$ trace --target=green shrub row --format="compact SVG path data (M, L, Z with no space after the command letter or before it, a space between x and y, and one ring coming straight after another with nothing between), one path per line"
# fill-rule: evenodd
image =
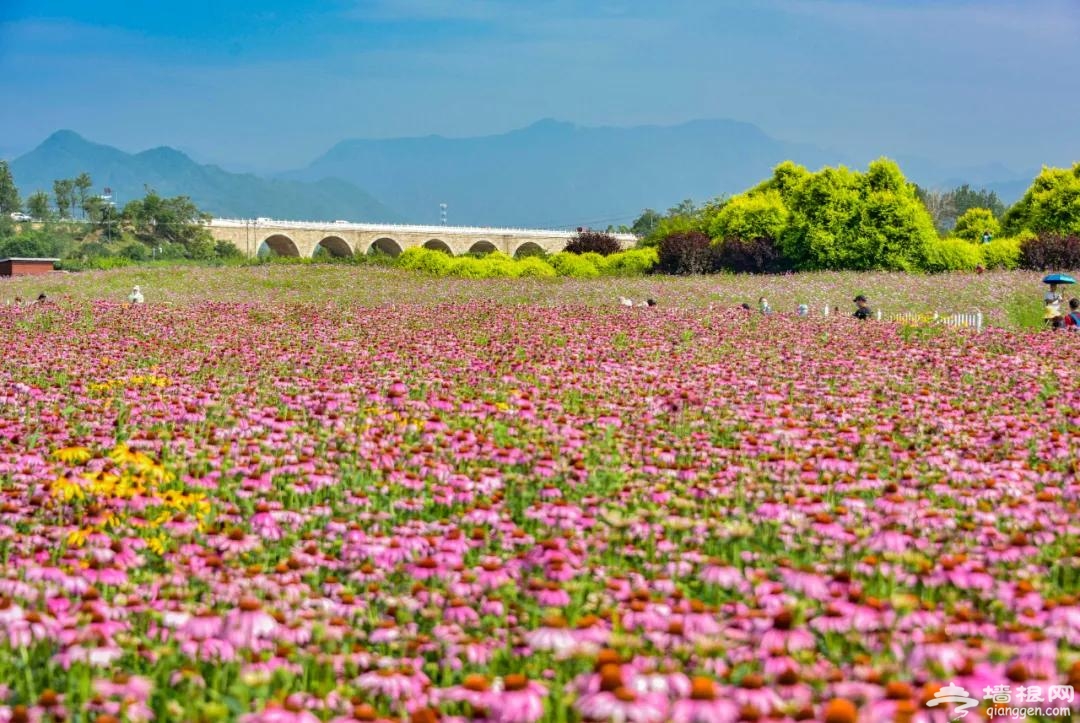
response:
M1021 244L1025 236L997 238L987 244L972 242L956 237L948 237L931 242L926 249L925 270L931 272L970 271L981 265L984 269L997 269L1012 270L1019 267L1021 254Z
M436 276L471 278L553 278L557 276L580 278L593 278L601 276L638 276L647 273L656 265L658 258L656 248L633 249L605 256L596 253L576 254L561 252L545 259L539 257L513 258L498 251L480 258L468 256L452 257L443 252L419 247L406 249L396 260L396 266Z

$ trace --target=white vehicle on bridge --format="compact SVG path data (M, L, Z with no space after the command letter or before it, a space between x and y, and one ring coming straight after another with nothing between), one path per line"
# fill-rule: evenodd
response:
M33 220L31 216L27 214L19 212L15 212L10 214L10 218L14 221L19 222L25 222Z

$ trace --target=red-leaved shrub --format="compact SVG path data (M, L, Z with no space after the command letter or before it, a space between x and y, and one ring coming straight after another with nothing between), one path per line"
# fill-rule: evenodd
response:
M570 240L565 248L566 253L582 254L592 252L598 253L604 256L610 255L621 251L620 245L616 238L610 234L604 232L585 230L579 232Z
M705 233L695 231L673 233L661 239L658 248L659 260L657 266L658 271L669 274L694 274L707 273L715 270L716 256L711 240Z
M779 248L773 239L766 237L748 238L727 238L719 245L718 256L718 263L721 268L740 273L766 273L783 271L788 267Z
M1071 270L1080 269L1080 236L1074 234L1066 236L1049 233L1044 233L1035 237L1027 239L1021 242L1020 268L1042 271L1047 270Z

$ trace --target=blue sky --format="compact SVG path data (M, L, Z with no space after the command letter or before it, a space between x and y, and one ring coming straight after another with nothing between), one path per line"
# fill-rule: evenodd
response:
M303 165L343 138L439 134L457 137L505 131L547 116L587 125L671 124L699 118L728 118L753 122L775 137L818 144L850 156L921 155L956 165L1004 164L1019 170L1080 160L1080 0L398 0L216 0L116 0L112 2L0 0L0 157L28 150L57 128L72 128L89 138L130 150L168 144L231 169L273 170Z

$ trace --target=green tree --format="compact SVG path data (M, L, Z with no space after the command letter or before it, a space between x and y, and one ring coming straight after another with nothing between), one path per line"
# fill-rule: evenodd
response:
M33 218L39 220L45 220L50 217L49 198L47 194L43 191L37 191L28 197L26 205L29 215Z
M0 256L59 258L65 256L75 243L70 234L61 230L49 229L34 229L22 233L3 242L0 246Z
M763 238L778 239L787 227L790 214L782 199L779 191L772 187L760 192L743 194L732 198L717 214L710 224L709 234L716 242L732 238L747 239Z
M775 189L786 204L800 187L812 174L804 167L791 161L786 161L773 168L773 177L760 186L760 190Z
M781 249L785 257L802 269L913 270L922 267L929 244L938 239L931 218L916 194L915 186L907 182L896 164L886 158L872 162L866 174L861 174L842 167L825 169L804 177L790 193L791 222L781 239Z
M916 186L916 193L931 217L936 229L941 233L949 231L955 224L957 215L954 194L950 192L926 189Z
M1025 230L1037 233L1046 232L1063 235L1080 234L1080 163L1076 163L1071 169L1065 169L1044 167L1024 196L1004 215L1003 226L1006 233L1013 236Z
M650 208L646 208L635 220L631 226L631 232L643 239L650 235L663 218L660 213Z
M973 208L984 208L990 210L995 218L999 218L1005 213L1005 205L998 197L996 192L983 189L973 190L968 183L954 189L950 192L957 218Z
M697 207L695 203L692 199L685 199L675 206L668 209L667 213L668 217L683 216L691 217L697 212Z
M108 207L106 203L98 196L89 196L80 201L80 206L85 218L89 220L96 225L100 223Z
M210 219L209 215L199 210L187 196L164 198L149 188L146 195L125 205L122 214L123 221L139 239L152 245L161 243L181 245L190 254L201 254L206 252L205 240L210 239L210 233L203 224ZM213 242L210 240L209 253L213 254Z
M988 231L993 236L997 236L1000 232L1000 224L990 209L984 208L970 208L957 219L953 232L958 237L970 241L981 241L984 233Z
M22 206L19 193L7 162L5 161L0 161L0 214L6 217L10 214L20 211Z
M74 181L70 179L58 179L53 181L53 187L55 200L58 211L61 218L72 218L75 202Z
M92 179L88 173L84 172L73 180L74 191L76 196L73 200L77 200L79 207L85 209L88 198L88 192L92 186Z

